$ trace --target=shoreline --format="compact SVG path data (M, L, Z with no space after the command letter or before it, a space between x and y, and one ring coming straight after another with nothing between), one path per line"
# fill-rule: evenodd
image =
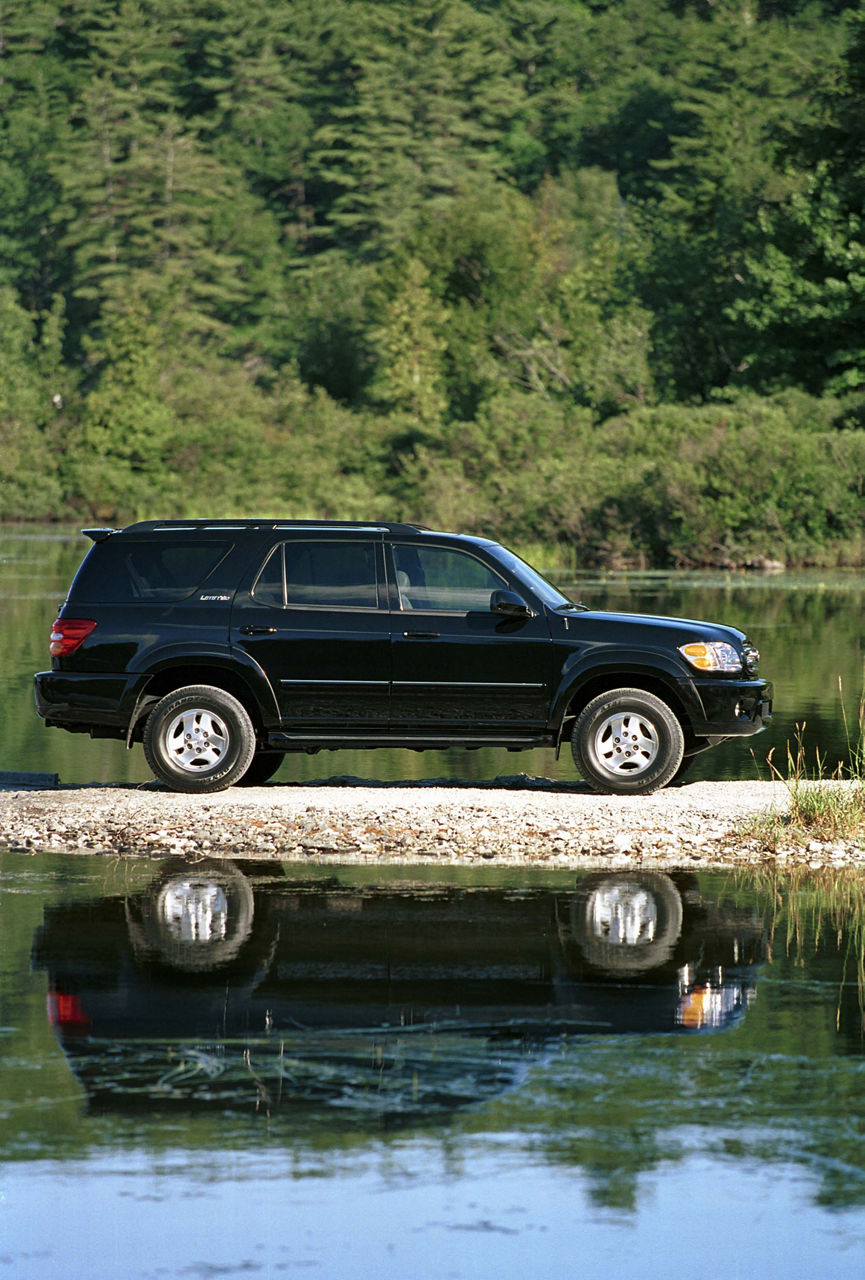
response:
M790 794L783 782L695 782L639 797L596 795L580 783L564 784L522 775L473 785L456 780L384 783L352 778L332 778L309 784L276 783L195 796L170 792L156 785L4 787L0 774L0 849L21 853L43 852L127 856L280 860L316 864L469 866L474 865L560 869L608 868L703 869L806 866L814 870L865 867L865 840L789 842L771 850L764 841L739 834L742 824L765 812L784 813Z

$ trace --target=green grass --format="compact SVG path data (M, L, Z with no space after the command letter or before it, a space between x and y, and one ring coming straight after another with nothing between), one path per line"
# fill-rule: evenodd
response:
M769 764L774 780L783 782L789 792L789 807L787 812L772 810L757 816L741 834L759 838L770 848L792 843L854 841L865 838L865 692L860 699L855 736L851 731L848 717L843 705L843 691L839 679L839 692L842 696L842 707L848 747L848 762L846 766L839 763L832 772L828 769L826 759L819 750L815 750L813 765L808 764L803 743L805 724L797 725L794 744L787 744L786 772L779 769L769 756Z

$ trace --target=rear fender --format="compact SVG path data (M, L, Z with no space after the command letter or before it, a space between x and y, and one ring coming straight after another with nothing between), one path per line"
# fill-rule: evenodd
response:
M204 646L191 653L183 646L162 651L158 659L136 684L134 705L131 709L126 738L127 746L139 737L143 722L153 705L166 694L186 685L209 684L223 689L239 698L246 707L260 732L279 726L279 713L275 692L261 667L246 654L236 651L229 657L223 650Z

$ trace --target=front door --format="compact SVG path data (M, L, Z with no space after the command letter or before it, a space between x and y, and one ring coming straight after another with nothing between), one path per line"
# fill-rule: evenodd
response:
M390 666L390 638L380 538L322 534L292 537L274 546L243 592L239 592L232 613L232 643L245 650L264 670L277 696L282 724L285 730L350 726L385 728L388 717Z
M415 726L472 736L532 732L546 726L551 702L552 646L549 628L542 609L533 618L507 618L490 611L491 592L512 585L480 558L468 552L438 545L395 542L391 548L390 574L396 589L398 608L392 615L393 650L391 724L395 731Z

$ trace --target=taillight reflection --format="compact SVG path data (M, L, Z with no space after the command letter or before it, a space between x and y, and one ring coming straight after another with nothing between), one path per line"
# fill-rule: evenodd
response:
M49 990L47 1000L47 1010L50 1024L62 1032L77 1034L87 1034L92 1026L92 1021L86 1013L78 996L73 994L65 994Z

